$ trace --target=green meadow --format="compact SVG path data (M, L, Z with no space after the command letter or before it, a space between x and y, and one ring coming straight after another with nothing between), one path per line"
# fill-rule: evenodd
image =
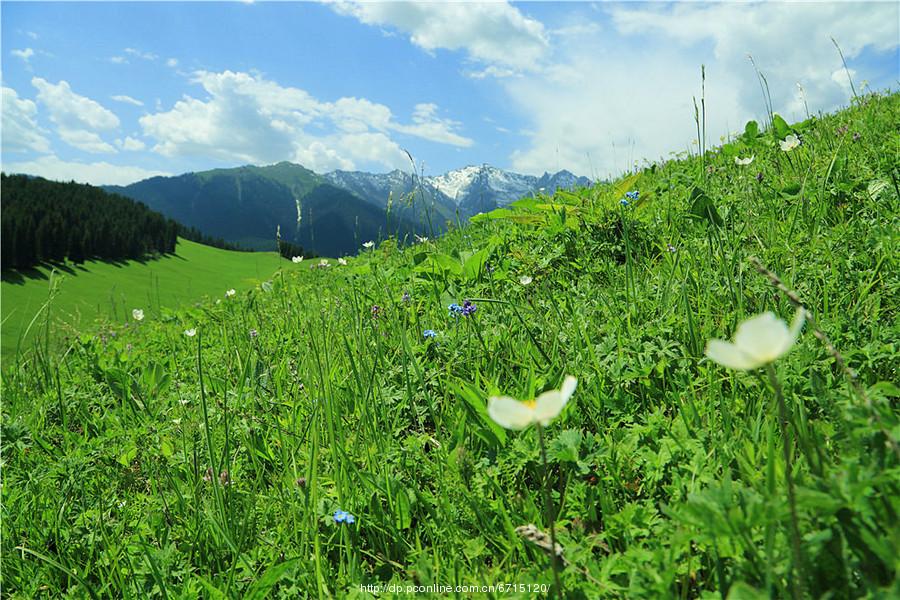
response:
M900 95L868 93L845 109L790 125L775 114L715 148L701 142L693 152L586 189L522 199L435 239L405 247L385 239L343 265L319 268L280 263L271 255L229 255L184 243L184 257L122 268L100 264L63 282L52 311L67 312L66 285L94 290L80 311L109 317L101 330L87 324L56 353L37 346L3 368L2 586L9 598L357 598L418 596L465 598L897 598L900 549L900 391L898 387L900 200ZM28 282L22 289L3 283L4 312L19 292L36 308L47 294L46 282ZM144 321L126 323L133 305L148 310ZM68 332L50 316L50 337Z
M42 266L23 274L6 272L0 288L2 295L2 357L4 362L13 361L17 348L26 349L43 330L48 302L51 322L58 336L94 329L96 319L119 325L132 320L132 309L141 308L148 317L159 317L166 311L207 296L215 298L222 297L227 289L245 290L270 277L284 263L275 252L252 253L227 251L179 239L175 255L144 261L88 261L81 265ZM51 298L51 287L56 291Z

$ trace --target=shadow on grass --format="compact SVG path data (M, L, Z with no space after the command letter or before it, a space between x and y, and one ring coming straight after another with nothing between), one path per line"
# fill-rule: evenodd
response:
M23 285L30 280L49 280L49 274L43 270L50 271L55 270L72 275L76 275L80 272L89 272L83 263L77 263L50 261L44 261L35 266L21 269L3 268L0 272L0 278L3 282L18 285ZM163 257L173 257L184 261L188 260L175 253L135 258L101 259L93 257L87 259L87 261L103 263L120 268L124 267L131 263L147 264Z

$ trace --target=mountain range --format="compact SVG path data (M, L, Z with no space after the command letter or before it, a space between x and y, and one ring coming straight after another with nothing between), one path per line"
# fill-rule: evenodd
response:
M282 162L268 166L246 166L147 179L125 186L105 186L106 190L143 202L151 208L188 226L197 227L205 234L253 249L273 249L277 229L282 238L322 255L337 256L356 252L362 242L394 235L400 238L413 234L433 235L446 230L448 223L465 220L472 215L506 205L522 197L540 192L553 193L556 189L590 185L591 181L564 170L539 177L508 172L488 165L464 167L441 175L424 177L398 170L382 174L354 171L334 171L321 175L295 163Z

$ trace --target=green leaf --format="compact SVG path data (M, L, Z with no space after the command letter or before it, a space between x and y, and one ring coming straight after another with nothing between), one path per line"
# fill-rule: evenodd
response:
M696 187L692 190L690 199L691 203L690 215L698 219L705 219L709 222L717 226L722 226L724 222L712 201L701 188Z
M745 143L752 144L757 138L759 134L759 128L758 124L755 120L751 120L746 123L743 136Z
M506 443L506 434L505 430L492 420L487 412L486 403L487 395L465 383L459 383L454 386L456 394L464 399L471 413L478 417L484 427L476 430L476 434L490 444L494 445Z
M777 140L782 140L791 133L791 129L785 120L777 113L773 115L773 132Z
M580 448L582 441L582 435L579 430L569 429L561 432L551 444L550 454L555 457L558 461L575 463L578 461Z
M465 278L470 281L475 280L480 276L484 268L485 264L493 249L490 245L475 253L465 261L463 268Z
M268 597L271 590L275 585L288 571L298 559L294 558L281 563L275 564L268 568L262 576L253 583L243 596L245 599L252 600L263 599Z

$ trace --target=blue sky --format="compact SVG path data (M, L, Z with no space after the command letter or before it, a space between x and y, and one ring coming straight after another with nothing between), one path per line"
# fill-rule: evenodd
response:
M603 177L624 170L636 161L661 159L691 147L694 132L692 97L699 94L700 64L706 65L709 136L714 140L762 113L763 104L748 52L767 76L776 108L790 120L806 115L799 83L811 111L832 110L847 103L851 90L830 36L841 44L857 87L896 88L900 73L898 3L424 3L76 3L2 2L2 169L94 183L127 183L152 175L291 160L323 173L338 168L381 172L410 166L403 150L409 150L429 175L480 162L534 175L565 168L582 175Z

